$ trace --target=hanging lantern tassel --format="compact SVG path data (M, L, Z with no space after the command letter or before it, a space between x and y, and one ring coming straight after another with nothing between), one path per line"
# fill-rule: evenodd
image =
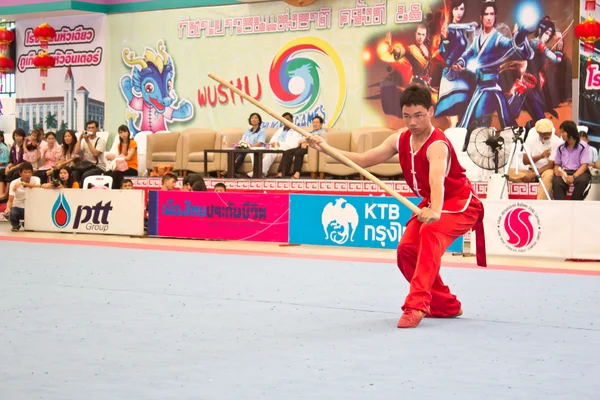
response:
M585 10L588 11L594 11L595 9L595 4L596 0L586 0L585 6Z
M0 53L0 90L1 92L3 87L2 85L5 74L11 72L14 68L14 63L11 59Z
M55 66L55 59L51 56L44 52L43 52L34 58L33 62L34 66L40 69L40 77L42 77L42 90L45 90L45 80L48 76L48 69L49 69Z

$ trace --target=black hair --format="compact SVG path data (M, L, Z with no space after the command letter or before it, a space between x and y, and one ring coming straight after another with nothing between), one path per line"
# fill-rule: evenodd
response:
M431 92L426 88L422 86L412 85L405 89L400 98L400 110L402 110L404 106L422 106L428 110L431 108L432 104Z
M550 41L555 35L556 33L556 28L554 23L550 18L549 16L545 16L539 23L535 36L539 38L547 31L551 28L552 32L549 38Z
M97 121L93 120L90 120L86 122L86 127L91 124L94 124L96 128L99 128L99 125Z
M72 156L75 149L75 145L77 144L77 137L74 131L72 130L66 130L64 134L63 133L62 145L63 149L63 153L65 157L70 156ZM70 145L66 144L65 140L65 136L68 132L71 136L72 138L72 142Z
M131 138L130 136L131 134L129 129L126 125L122 125L118 127L118 132L126 132L129 134L126 140L126 151L128 151ZM119 137L118 153L121 154L121 149L124 141L123 140L119 134Z
M480 14L480 18L483 18L486 10L488 9L486 8L492 7L495 15L494 18L494 22L493 26L496 26L498 14L498 10L496 5L494 1L486 1L482 4Z
M322 117L318 115L317 115L313 117L313 122L315 118L316 119L318 119L322 125L323 123L324 125L324 121L323 117Z
M54 132L50 131L45 134L45 138L48 138L50 136L54 137L56 140L56 134Z
M25 139L26 135L25 131L23 129L19 128L18 128L14 130L12 135L13 143L13 147L18 145L17 144L15 137L17 136L21 136L24 139ZM21 143L21 148L24 148L25 144L25 142L23 139L22 145Z
M192 191L197 192L206 192L207 190L206 184L205 183L203 179L202 180L196 181L192 186Z
M188 184L193 187L196 183L200 182L204 185L205 189L206 187L204 180L201 174L190 174L185 177L184 178L182 183L184 186Z
M221 182L217 183L214 186L213 190L217 188L217 187L221 187L225 189L225 190L227 189L225 184L223 183L219 183Z
M260 131L262 123L262 117L257 113L251 113L248 119L248 122L251 126L251 120L253 116L257 116L259 123L256 129L256 130L251 131L254 133Z
M291 113L287 112L286 112L282 114L282 117L286 118L284 117L288 116L293 119L293 115Z
M580 133L576 124L574 121L567 120L562 123L561 124L559 128L567 134L567 137L576 140L574 148L578 146L580 141ZM567 146L565 143L565 147Z
M74 177L69 168L65 167L61 167L59 170L59 179L62 185L67 188L72 188L73 185L75 181ZM60 178L60 171L61 171L64 170L68 172L69 176L66 182L62 181Z
M124 179L121 184L121 188L125 183L131 183L133 187L133 183L131 179Z
M26 171L33 171L33 167L31 163L27 162L23 162L25 163L21 164L19 171L21 172Z
M177 176L171 173L166 173L168 174L163 175L161 183L163 184L168 180L172 179L177 180Z

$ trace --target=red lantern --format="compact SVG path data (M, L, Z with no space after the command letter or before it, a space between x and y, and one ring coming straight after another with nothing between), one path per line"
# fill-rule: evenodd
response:
M600 25L590 14L583 23L578 24L575 28L574 33L576 37L584 42L584 51L590 54L588 58L588 69L591 64L591 56L594 52L595 48L595 42L600 39Z
M33 63L36 68L40 68L40 76L45 79L48 75L48 69L55 67L55 59L43 51L33 59ZM43 78L42 83L42 90L45 90L45 81Z
M595 6L596 0L586 0L585 6L585 10L589 11L593 11L595 10Z
M34 33L35 37L39 39L41 49L46 52L48 49L48 42L54 38L56 34L55 29L47 23L43 23L34 29Z
M2 83L1 79L3 78L6 73L11 72L14 68L14 61L2 54L0 54L0 90L2 90Z
M5 54L8 49L8 47L12 41L14 41L15 37L15 33L3 27L0 27L0 54Z

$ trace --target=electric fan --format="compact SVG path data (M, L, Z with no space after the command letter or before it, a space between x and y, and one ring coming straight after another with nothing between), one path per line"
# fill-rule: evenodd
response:
M473 130L470 135L469 142L467 146L467 153L470 159L478 166L483 169L493 171L488 180L488 187L487 198L492 198L502 195L505 175L499 172L510 160L510 156L514 146L513 134L510 128L499 131L490 127L481 127Z

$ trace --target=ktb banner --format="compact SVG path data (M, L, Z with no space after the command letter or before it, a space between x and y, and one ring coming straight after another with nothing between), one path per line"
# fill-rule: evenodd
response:
M132 190L95 190L63 189L59 190L38 188L30 190L27 194L25 209L25 229L37 231L123 235L142 236L144 232L144 191Z
M410 210L403 206L395 199L390 197L357 196L290 195L290 244L305 244L379 248L396 249L407 223L412 214ZM447 250L453 252L463 252L463 237L456 240ZM421 200L413 197L408 200L417 205Z
M105 15L79 15L78 16L18 21L16 29L17 53L16 73L17 95L17 126L28 132L35 128L57 132L59 142L66 130L83 131L88 120L98 121L100 130L104 129L106 84L105 77ZM55 29L56 37L49 42L48 54L55 59L55 66L47 70L47 77L40 76L40 69L35 67L34 62L35 57L41 54L40 41L34 36L34 28L43 23L47 23Z

